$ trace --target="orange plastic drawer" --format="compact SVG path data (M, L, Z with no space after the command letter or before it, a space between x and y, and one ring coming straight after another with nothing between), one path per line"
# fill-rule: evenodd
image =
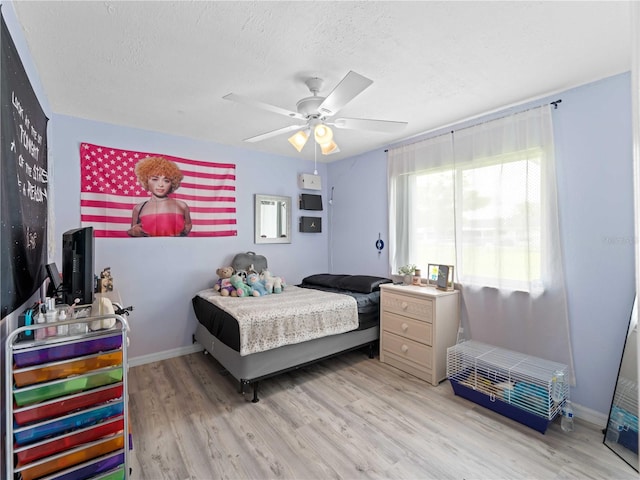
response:
M17 387L21 387L29 385L86 373L92 370L118 365L122 363L122 351L118 350L112 352L100 354L49 364L44 367L30 367L18 370L14 370L14 382Z

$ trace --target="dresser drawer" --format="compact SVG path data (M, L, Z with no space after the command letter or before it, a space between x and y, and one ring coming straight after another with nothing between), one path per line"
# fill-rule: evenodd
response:
M383 311L388 311L427 322L432 324L433 312L433 303L431 299L425 298L417 298L405 295L383 292L381 299L381 307Z
M432 345L432 324L427 322L418 320L386 311L382 313L383 318L382 323L383 329L400 336L428 345Z
M432 362L432 348L428 346L394 334L383 330L382 335L382 349L387 353L403 360L411 362L431 370Z

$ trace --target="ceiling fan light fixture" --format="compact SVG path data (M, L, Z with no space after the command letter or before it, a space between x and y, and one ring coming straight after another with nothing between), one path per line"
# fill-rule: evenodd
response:
M321 151L323 155L328 155L332 153L335 153L339 151L337 144L332 140L330 142L322 144L320 144Z
M309 137L308 131L306 128L305 130L301 130L295 133L295 134L288 138L288 140L299 153L304 147Z
M330 127L323 124L319 124L315 126L314 132L314 136L317 143L321 145L328 144L332 142L333 137L333 133Z

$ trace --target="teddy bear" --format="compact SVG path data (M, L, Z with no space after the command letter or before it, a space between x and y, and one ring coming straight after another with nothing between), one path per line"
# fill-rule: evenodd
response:
M266 295L269 293L260 279L258 274L254 272L247 275L247 284L251 287L252 291L252 295L257 297Z
M234 272L232 266L224 266L226 267L221 267L216 270L216 273L219 277L214 286L214 290L218 291L222 296L237 296L237 291L231 283L230 278Z
M252 292L251 288L244 282L240 276L234 273L230 278L230 281L234 288L238 297L252 296Z
M268 293L281 293L284 283L281 277L276 277L272 276L271 272L267 270L263 270L261 274L260 273L260 278L265 286Z

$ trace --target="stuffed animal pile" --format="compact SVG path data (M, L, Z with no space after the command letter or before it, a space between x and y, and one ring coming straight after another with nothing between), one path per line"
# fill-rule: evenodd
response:
M233 267L229 266L217 268L216 273L218 277L213 288L222 296L245 297L253 296L258 297L270 294L277 294L282 293L285 283L281 277L274 277L268 270L264 270L260 273L251 270L247 271L234 271Z

